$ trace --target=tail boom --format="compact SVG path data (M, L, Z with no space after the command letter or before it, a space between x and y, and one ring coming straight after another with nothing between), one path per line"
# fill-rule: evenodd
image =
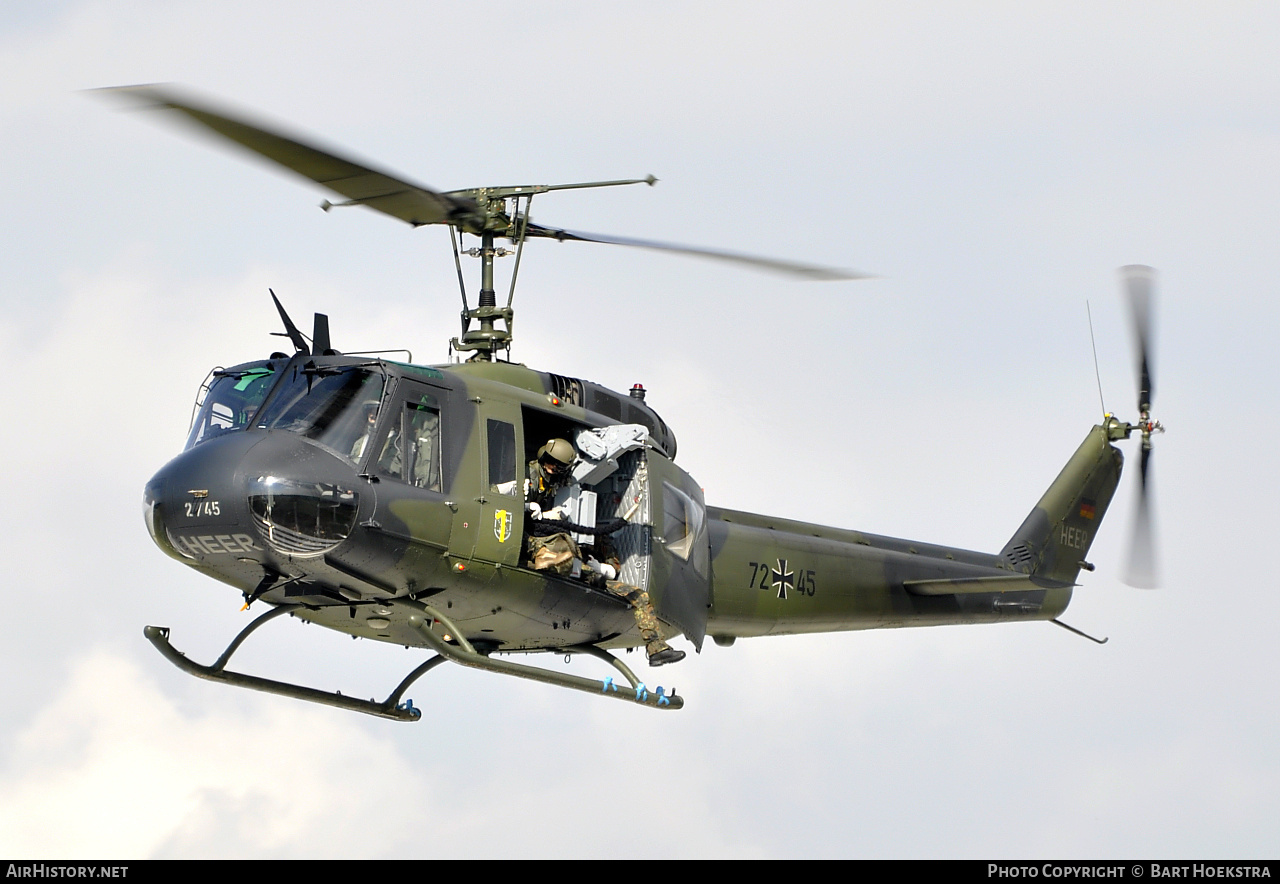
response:
M1124 460L1101 425L1093 429L1000 554L976 552L712 507L707 510L712 564L712 604L706 632L722 644L738 637L902 627L1054 619L1066 609L1079 571L1116 488Z

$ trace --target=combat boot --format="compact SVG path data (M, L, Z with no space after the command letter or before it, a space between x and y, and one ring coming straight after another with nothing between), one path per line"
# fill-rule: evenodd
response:
M678 662L684 659L686 655L684 651L673 649L664 642L652 643L647 647L648 663L651 667L655 667Z

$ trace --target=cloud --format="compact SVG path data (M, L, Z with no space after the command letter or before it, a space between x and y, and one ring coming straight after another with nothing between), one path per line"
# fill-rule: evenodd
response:
M56 859L270 858L646 856L768 855L717 811L716 777L682 741L670 741L669 721L646 710L590 715L572 697L481 677L482 705L447 681L426 706L430 720L413 726L391 725L290 700L195 686L186 695L212 700L204 709L174 698L138 665L121 655L99 650L77 659L63 688L21 729L0 766L0 853Z
M198 711L180 707L130 660L101 651L76 661L65 688L21 731L0 775L0 853L55 858L257 857L273 856L352 857L380 855L394 836L384 832L378 839L334 837L355 821L379 818L395 833L429 821L434 806L422 774L404 761L387 738L373 734L352 718L291 703L217 699L212 707Z

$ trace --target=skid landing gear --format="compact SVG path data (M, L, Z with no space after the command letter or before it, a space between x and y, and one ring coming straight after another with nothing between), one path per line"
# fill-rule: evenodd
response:
M229 659L250 634L260 626L277 617L305 607L301 605L280 605L258 617L238 634L214 663L208 666L195 663L170 644L168 627L145 626L143 635L175 666L196 677L398 721L418 721L422 712L409 700L400 702L407 689L419 678L448 660L466 666L588 692L654 708L677 709L683 707L683 698L658 686L650 691L621 660L604 650L588 645L557 649L564 654L586 654L610 663L625 679L627 687L611 678L596 680L524 664L495 659L476 650L444 615L427 605L417 606L409 621L437 654L411 671L384 701L365 700L307 687L226 670ZM446 631L442 634L433 630L437 623Z
M446 616L429 605L424 604L419 607L422 613L410 615L409 621L432 649L442 656L462 665L578 690L661 709L678 709L683 707L683 698L676 695L674 689L669 694L660 686L650 691L621 660L608 652L591 645L582 645L563 648L557 651L566 654L583 653L608 662L626 679L629 688L618 685L611 677L602 681L523 664L494 659L477 651L459 632ZM439 634L431 628L437 623L447 632ZM444 635L450 636L452 641L446 641Z
M400 721L418 721L422 713L409 701L399 702L407 688L418 678L445 661L445 657L435 656L412 671L383 702L364 700L292 684L225 670L227 662L249 634L271 619L303 607L299 605L281 605L259 616L239 633L213 665L205 666L192 661L170 644L168 627L145 626L143 635L172 663L187 673L198 677L256 690Z

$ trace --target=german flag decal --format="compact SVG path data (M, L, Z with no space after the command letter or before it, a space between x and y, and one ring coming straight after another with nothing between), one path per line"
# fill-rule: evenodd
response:
M1095 519L1096 513L1094 501L1087 499L1082 499L1079 512L1081 517L1091 520Z

